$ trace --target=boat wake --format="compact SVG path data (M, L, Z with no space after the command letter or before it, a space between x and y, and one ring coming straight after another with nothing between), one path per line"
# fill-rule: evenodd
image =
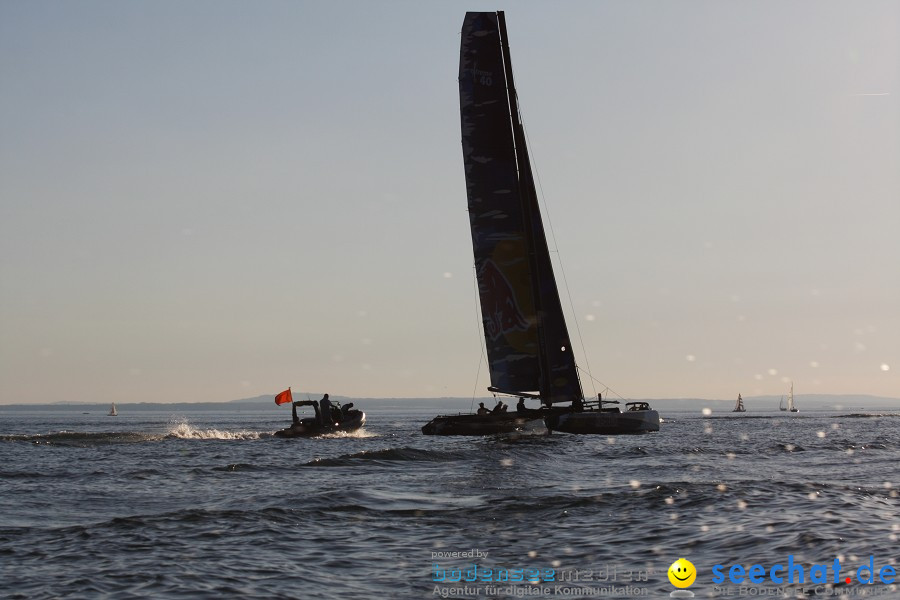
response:
M379 434L369 431L364 428L361 428L353 431L338 431L331 433L326 433L316 437L327 439L334 439L353 438L362 439L379 437Z
M167 438L210 440L212 439L227 440L249 440L260 439L261 436L266 435L255 431L224 431L216 429L206 429L196 428L185 421L171 424L166 435Z

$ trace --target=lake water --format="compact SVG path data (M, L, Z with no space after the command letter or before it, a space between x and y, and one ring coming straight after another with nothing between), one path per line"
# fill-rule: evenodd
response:
M681 556L693 563L698 575L688 590L698 597L757 596L781 597L900 596L897 583L883 584L877 576L900 570L900 415L841 412L713 414L663 412L661 432L635 436L430 437L419 432L435 411L367 410L369 424L359 433L307 439L279 439L271 434L289 421L288 411L273 406L251 411L167 413L131 410L126 404L118 417L74 412L0 412L0 559L3 593L10 598L521 598L668 597L676 590L665 572ZM803 567L805 583L774 583L771 567L790 561ZM762 565L765 581L735 583L728 579L731 566ZM872 585L858 582L867 577L870 558L875 572ZM725 581L714 582L717 564Z

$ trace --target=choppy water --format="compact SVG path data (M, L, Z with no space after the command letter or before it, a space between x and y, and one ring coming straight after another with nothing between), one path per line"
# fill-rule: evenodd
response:
M284 411L260 408L258 412L169 414L120 410L120 416L0 412L0 559L3 593L12 598L424 598L591 597L669 596L668 566L682 555L694 563L699 574L691 589L699 598L739 593L741 585L713 586L712 565L771 565L775 563L832 564L837 557L851 575L872 556L876 567L900 564L900 416L839 413L712 415L664 412L659 434L613 437L557 434L519 439L424 437L418 430L434 412L367 411L370 420L363 433L308 439L278 439L271 434L285 424ZM475 564L482 570L553 569L554 583L531 584L446 583ZM811 597L864 592L899 598L898 585L863 586L855 582L834 587L758 585L756 595ZM472 550L488 554L481 558L436 556Z

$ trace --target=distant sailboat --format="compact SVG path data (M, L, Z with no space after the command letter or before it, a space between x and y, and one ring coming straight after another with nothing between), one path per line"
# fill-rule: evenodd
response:
M117 416L117 409L115 404L114 401L111 405L110 412L109 410L108 416Z
M784 397L782 396L780 401L779 408L780 411L786 411L788 410L786 406L784 404Z
M438 416L421 429L428 435L482 435L516 431L531 421L543 420L548 429L572 433L599 434L635 433L659 430L660 416L645 402L628 403L624 411L603 406L604 401L584 398L565 321L540 211L513 79L504 12L467 12L461 36L459 83L463 152L473 251L488 362L493 393L517 396L522 399L515 412L504 412L502 401L493 413ZM541 409L524 409L524 398L539 400Z
M793 383L791 383L788 401L787 408L790 412L799 412L799 409L795 407L794 403L793 390Z
M736 403L736 404L732 412L746 412L742 399L740 392L739 394Z

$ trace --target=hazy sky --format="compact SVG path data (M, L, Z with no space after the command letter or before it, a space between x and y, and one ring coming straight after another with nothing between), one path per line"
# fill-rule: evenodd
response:
M506 9L513 63L533 157L564 270L563 301L581 367L623 396L729 398L757 394L812 393L900 394L900 1L801 1L391 2L361 1L23 2L0 2L0 403L76 401L218 401L293 389L372 398L486 395L461 153L457 82L460 30L465 10ZM582 374L586 395L605 389Z

